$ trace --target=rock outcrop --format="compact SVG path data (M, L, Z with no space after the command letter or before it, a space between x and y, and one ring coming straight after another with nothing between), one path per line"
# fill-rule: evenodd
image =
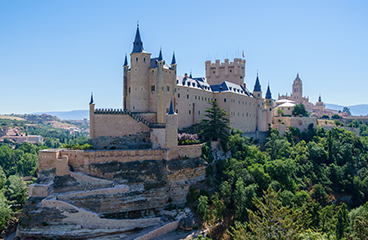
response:
M128 162L113 162L96 163L83 166L83 173L75 172L62 176L56 176L52 174L44 175L46 179L39 178L36 186L47 186L47 191L42 191L48 196L30 196L22 213L18 225L21 236L39 239L87 239L112 235L130 233L135 230L155 226L163 226L174 220L162 215L162 210L170 204L184 205L190 187L203 181L205 177L206 162L200 158L193 159L164 161L152 160Z

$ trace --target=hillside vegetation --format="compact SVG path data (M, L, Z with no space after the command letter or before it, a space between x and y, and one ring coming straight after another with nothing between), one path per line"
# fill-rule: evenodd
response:
M368 144L367 137L360 137L353 133L344 129L337 128L327 131L320 127L316 130L311 126L303 133L292 127L283 137L276 129L269 129L266 143L262 149L252 144L251 139L242 136L242 132L235 130L229 138L227 145L232 157L228 159L214 161L209 150L209 144L205 144L203 148L204 157L210 162L207 172L207 191L192 191L189 199L206 224L222 223L209 234L214 239L224 239L228 238L241 239L368 239Z

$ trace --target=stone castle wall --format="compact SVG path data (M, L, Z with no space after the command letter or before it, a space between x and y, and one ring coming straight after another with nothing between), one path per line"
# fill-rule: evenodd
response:
M143 132L149 132L149 127L143 123L137 121L127 114L94 114L94 137L105 136L117 137L127 135L137 134Z
M302 132L307 129L310 124L313 124L313 128L317 128L317 120L316 118L302 117L274 117L272 121L272 127L278 129L282 135L284 134L286 129L290 126L292 126L298 129Z
M201 156L202 152L202 145L204 144L196 144L194 145L182 145L178 146L178 153L179 157L186 158L195 158Z

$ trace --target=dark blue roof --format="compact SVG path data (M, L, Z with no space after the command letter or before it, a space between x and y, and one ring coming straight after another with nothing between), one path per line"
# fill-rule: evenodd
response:
M162 54L162 52L160 48L159 56L157 60L160 61L164 60L163 59Z
M158 58L151 58L150 61L150 68L157 68L157 62Z
M254 87L254 91L261 92L261 87L258 76L257 74L256 82Z
M265 99L272 99L272 97L269 85L268 85L266 94Z
M175 53L174 51L171 64L176 64Z
M133 49L132 53L137 53L144 52L143 45L143 41L142 43L139 30L139 26L137 26L137 29L135 39L133 43Z
M89 104L93 104L94 103L93 98L93 93L91 93L91 99Z
M173 106L173 103L171 99L170 108L168 114L171 115L175 114Z
M122 66L128 66L127 55L125 55L124 65Z

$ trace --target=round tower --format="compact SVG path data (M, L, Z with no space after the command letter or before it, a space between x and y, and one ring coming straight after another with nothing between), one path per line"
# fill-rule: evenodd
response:
M144 51L143 47L143 43L141 40L139 29L139 25L137 28L135 39L133 43L133 50L130 55L131 59L131 66L130 73L127 77L127 95L126 97L128 110L135 112L145 112L149 111L149 98L150 96L149 81L150 55L152 55Z

